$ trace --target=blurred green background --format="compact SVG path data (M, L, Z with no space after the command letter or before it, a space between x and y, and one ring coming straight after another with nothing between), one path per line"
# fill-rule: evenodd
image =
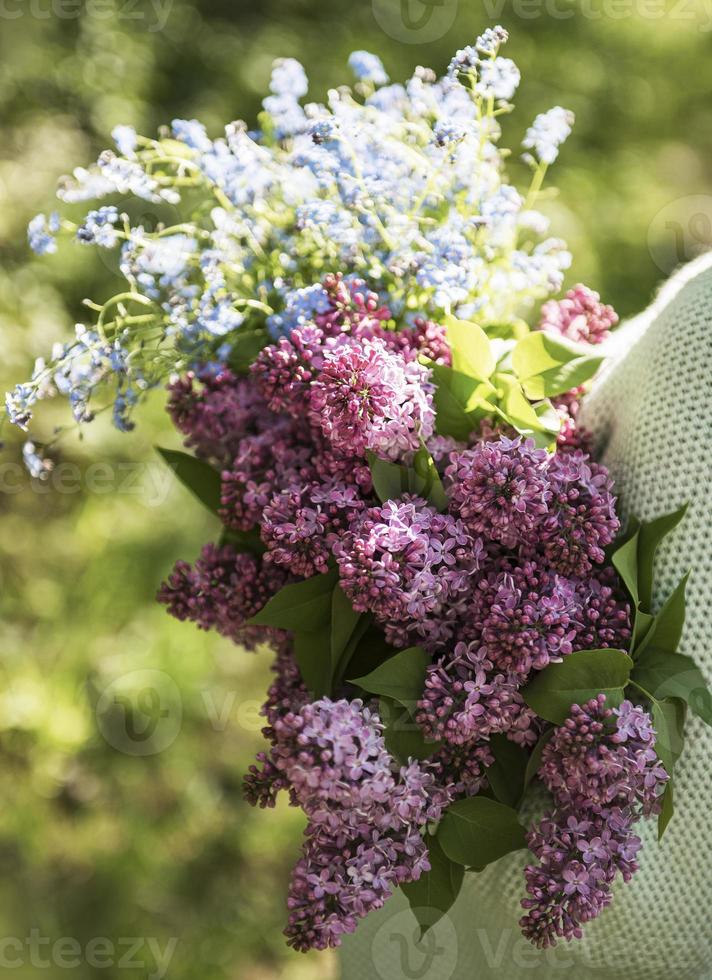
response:
M299 846L302 819L287 808L255 813L241 801L240 777L261 744L256 710L268 680L269 654L247 654L219 638L174 622L153 601L154 591L177 557L192 558L215 529L188 495L167 481L151 450L156 442L177 446L156 393L137 432L122 437L99 422L63 442L50 485L34 486L18 467L20 440L11 432L0 462L0 664L0 967L17 976L144 977L312 980L338 976L336 957L293 955L281 939L288 874ZM452 52L497 20L512 32L508 51L524 72L516 115L505 122L505 144L515 147L534 114L557 103L576 110L577 126L552 175L561 193L549 204L555 232L568 240L576 258L570 281L585 280L627 316L645 305L660 279L710 241L712 178L712 8L653 0L491 1L482 7L466 0L421 6L420 0L209 2L181 0L1 0L0 15L0 370L6 387L28 375L34 356L45 353L81 316L81 298L109 295L111 274L90 249L66 248L52 259L34 259L25 246L25 223L38 210L50 210L57 176L97 156L114 124L125 121L148 133L175 116L200 117L214 134L231 118L254 120L274 56L291 55L303 60L312 81L311 99L347 79L346 58L355 47L379 53L394 80L404 79L418 63L443 70ZM40 418L39 435L47 437L65 409L50 405Z

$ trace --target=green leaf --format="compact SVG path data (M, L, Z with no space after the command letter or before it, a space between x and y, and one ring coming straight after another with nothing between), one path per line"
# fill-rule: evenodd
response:
M363 675L370 673L396 653L395 647L388 644L382 631L371 623L367 623L366 629L356 644L349 663L347 672L349 676L354 674ZM350 679L348 683L354 683Z
M590 353L590 348L579 346L541 331L533 331L518 342L512 353L512 366L527 396L532 400L559 395L583 384L595 374L604 358Z
M220 474L204 461L183 452L156 447L157 451L178 478L212 513L217 514L220 508L221 486Z
M633 603L636 609L639 601L638 578L638 546L640 531L639 527L625 542L614 551L611 557L612 563L622 580L631 597Z
M665 650L674 651L678 648L681 638L685 620L685 611L686 607L685 592L690 573L688 572L681 580L673 592L668 598L660 611L653 619L645 634L643 641L639 644L637 656L640 656L649 645L654 645Z
M526 749L514 743L501 734L496 734L490 737L490 747L494 756L494 763L486 771L488 782L497 800L510 806L516 808L524 791L526 770L529 757Z
M381 502L398 499L407 493L415 494L426 500L440 512L446 511L448 504L448 499L431 455L423 445L414 456L411 467L378 458L372 453L367 454L375 491Z
M667 783L662 797L661 810L658 816L658 840L659 842L662 838L668 825L674 814L674 796L673 785L674 781L671 776Z
M493 381L497 388L497 394L499 401L496 412L522 434L528 436L545 431L545 424L549 424L545 415L543 420L539 416L536 409L525 396L521 386L515 379L506 374L499 373L494 376Z
M303 581L286 585L267 602L263 609L248 621L248 625L259 625L294 631L313 632L331 623L332 593L338 579L338 572L333 570L325 574L319 574Z
M434 508L440 512L447 510L449 502L438 472L433 459L427 448L423 445L416 453L413 460L412 470L413 474L412 492L428 501Z
M569 715L571 704L582 704L601 693L605 694L608 708L619 705L624 697L624 691L634 662L623 651L615 649L601 649L575 652L564 657L563 662L551 664L538 673L521 691L524 700L538 715L560 726Z
M681 754L684 746L684 730L686 710L684 701L677 698L667 698L663 700L651 699L651 713L654 727L657 734L655 746L655 750L666 771L672 777L675 765Z
M458 801L447 808L438 827L437 837L446 856L457 863L480 869L507 854L526 846L525 831L519 822L515 811L502 803L479 795Z
M524 788L526 789L536 776L540 767L544 748L553 735L555 730L554 728L550 728L542 733L534 747L529 758L525 772L524 781Z
M639 532L638 559L639 572L638 577L638 587L640 603L644 610L649 612L652 600L654 560L658 545L680 522L685 515L688 507L687 502L677 510L646 523L641 524Z
M439 746L438 742L425 740L422 730L412 716L411 712L401 703L389 698L381 697L379 701L379 713L384 726L384 739L387 750L402 764L406 764L411 759L423 760L429 758Z
M247 373L255 359L262 349L270 343L270 339L267 329L242 329L232 334L230 339L231 349L228 361L230 368L237 373L243 374Z
M651 645L644 650L637 661L630 679L641 687L654 698L659 700L669 697L682 699L703 721L712 726L712 697L701 670L689 656L673 653Z
M453 437L460 440L466 440L485 413L494 412L494 405L486 399L492 391L492 386L488 383L483 383L449 367L428 362L436 385L434 401L436 410L436 427L439 434Z
M428 836L426 840L431 871L422 874L418 880L402 884L401 889L409 901L411 910L421 928L420 939L453 905L460 891L464 875L464 866L451 861L443 851L436 837Z
M242 531L226 528L224 528L221 535L220 540L220 545L229 544L239 551L249 552L258 557L264 554L265 550L265 546L257 529L249 531Z
M303 681L308 691L317 699L330 693L331 665L331 624L327 622L319 628L311 631L301 630L294 634L294 654Z
M337 583L334 587L332 596L330 644L331 654L331 679L338 679L345 666L344 659L349 650L355 647L354 636L362 625L362 632L368 625L367 618L353 609L350 601Z
M351 683L356 684L369 693L386 696L399 702L409 708L422 697L425 684L426 670L431 661L430 655L420 647L412 647L398 653L366 676L353 679Z
M484 328L485 332L490 339L514 340L518 340L528 335L530 331L528 324L523 319L515 319L511 322L505 323L487 324Z
M446 316L445 321L448 342L452 352L452 365L454 369L480 381L486 381L494 371L495 361L487 334L475 323L458 319L452 316Z

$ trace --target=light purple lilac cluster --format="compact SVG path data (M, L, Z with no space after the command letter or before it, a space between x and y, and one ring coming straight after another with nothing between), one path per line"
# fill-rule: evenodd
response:
M339 945L343 934L353 932L359 919L382 905L397 885L417 879L429 868L427 848L421 832L427 821L438 820L449 795L439 787L429 766L411 762L394 772L393 760L385 748L380 722L360 701L323 699L282 714L273 709L271 753L263 758L261 771L254 766L248 782L248 796L264 805L272 804L276 791L287 788L293 803L302 807L308 818L301 858L293 871L288 900L289 920L286 932L290 944L299 950Z
M626 882L637 869L635 858L642 842L632 831L637 819L659 811L661 796L669 776L658 760L654 747L655 735L650 716L642 708L624 700L619 708L608 709L603 693L582 706L574 705L564 725L556 729L543 751L539 775L553 796L555 807L529 835L528 844L541 863L527 866L525 874L528 897L521 901L526 913L520 921L525 936L539 946L555 945L558 939L581 938L581 926L597 916L612 901L611 886L619 874Z

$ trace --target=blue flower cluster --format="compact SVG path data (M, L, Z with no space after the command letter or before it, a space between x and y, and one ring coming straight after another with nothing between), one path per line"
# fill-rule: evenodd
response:
M113 203L92 209L77 226L55 214L35 216L29 227L29 245L40 254L55 251L60 230L82 244L120 251L119 268L126 281L119 293L105 304L88 304L98 319L81 327L81 337L7 397L10 419L26 427L36 400L58 389L69 396L77 420L90 419L96 388L114 385L119 402L113 416L122 429L141 391L194 364L228 357L240 333L261 331L274 337L326 310L321 282L324 271L365 278L385 297L399 327L419 316L439 323L449 313L504 324L559 290L571 257L561 240L546 237L547 221L533 208L545 172L571 128L572 116L559 106L536 118L523 141L532 170L532 185L521 193L507 182L499 119L507 114L521 75L513 61L499 54L508 34L494 27L456 54L443 78L421 67L403 84L391 82L378 56L357 50L348 59L357 84L329 91L326 103L304 102L309 83L301 64L289 58L276 61L257 131L234 121L214 140L198 120L174 120L170 130L157 139L140 136L128 125L113 129L115 150L104 150L95 164L61 180L57 196L66 204L128 194L151 203L166 221L151 228L133 224ZM105 370L108 349L123 362L120 370ZM86 339L96 337L97 355L87 353Z

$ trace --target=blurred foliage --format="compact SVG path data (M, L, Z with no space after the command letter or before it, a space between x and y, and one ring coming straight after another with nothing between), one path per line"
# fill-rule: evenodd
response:
M300 957L285 948L280 935L289 870L299 845L301 819L285 806L263 815L241 801L240 777L261 743L255 710L268 683L268 653L246 654L219 638L173 622L153 602L154 590L177 557L192 557L216 529L183 490L168 485L151 448L156 441L175 445L156 393L136 434L120 437L101 421L63 442L51 485L33 487L18 466L20 440L11 432L0 465L1 574L0 827L2 936L76 938L84 951L92 938L151 937L163 949L171 936L179 940L166 974L172 978L327 979L336 975L335 957ZM549 202L555 232L568 240L576 258L570 281L585 280L626 315L644 306L660 278L710 240L710 199L691 204L686 197L712 193L712 36L705 6L633 0L525 4L506 0L492 19L476 4L460 0L452 25L428 45L407 44L383 32L373 15L392 0L354 5L344 0L221 0L211 3L163 0L134 5L122 0L16 0L0 10L0 332L3 341L2 382L11 385L81 317L81 298L108 294L111 274L88 249L68 248L50 261L29 256L23 233L34 212L50 209L56 176L95 157L118 121L149 133L174 116L200 117L214 134L232 117L254 120L274 56L294 55L308 67L313 99L346 79L345 61L353 47L378 52L394 80L406 77L419 62L443 70L453 50L470 42L486 24L499 19L513 34L508 51L524 73L516 115L505 122L505 143L515 148L533 114L557 103L576 110L577 126L552 175L560 193ZM159 671L169 688L168 717L155 717L155 744L144 740L145 755L123 751L128 722L139 728L157 706L144 699L145 670ZM72 976L147 977L155 963L145 943L135 956L146 966L98 968L83 961ZM43 414L44 435L65 416L58 405ZM26 945L16 977L37 976ZM113 684L118 678L139 716L132 718ZM164 747L159 740L181 710L180 726Z

